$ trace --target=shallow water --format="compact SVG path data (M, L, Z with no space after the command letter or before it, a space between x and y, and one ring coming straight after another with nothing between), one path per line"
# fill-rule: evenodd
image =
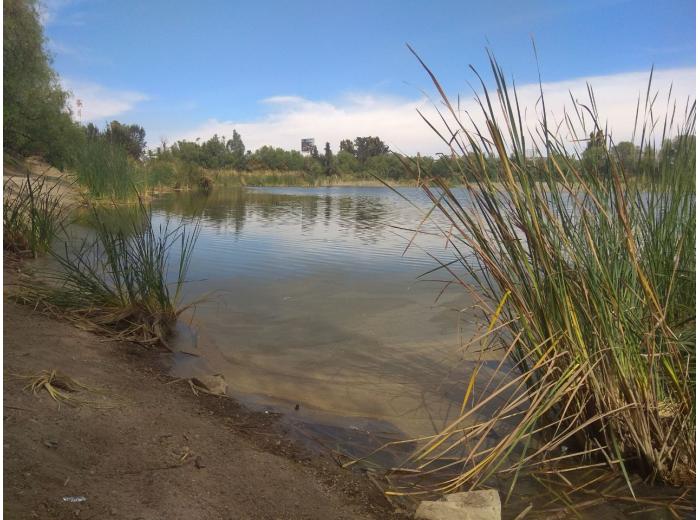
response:
M187 192L162 194L152 202L152 217L157 228L168 221L197 220L201 226L183 295L184 302L199 302L182 316L173 343L177 353L168 356L175 377L190 377L204 373L223 373L232 395L253 408L279 413L299 440L313 440L310 444L361 457L388 441L415 438L437 432L458 415L476 358L488 362L481 369L473 395L477 395L499 361L499 353L477 354L483 344L467 344L486 327L475 294L458 285L444 286L451 276L442 269L421 278L422 274L454 259L456 254L445 246L446 237L412 233L431 205L419 189L401 189L401 196L386 188L321 188L219 189L209 194ZM507 516L515 516L530 502L542 499L535 484L520 480ZM412 446L408 444L376 453L370 462L386 467L396 466ZM584 517L626 518L626 512L604 501ZM73 227L73 238L90 234L90 229L79 224ZM428 224L424 229L435 233L437 226ZM481 417L491 417L490 409L484 409ZM504 424L494 436L504 434ZM509 493L509 482L500 490ZM177 243L172 258L177 258Z
M195 334L179 334L174 346L199 356L180 355L172 373L183 377L204 370L224 375L233 394L252 404L293 412L292 418L315 425L395 432L397 436L415 437L433 432L453 416L461 402L473 355L459 348L470 339L482 320L466 290L454 286L441 294L444 283L418 280L419 276L438 265L421 247L447 261L455 256L444 248L444 238L423 235L403 254L413 234L405 229L415 229L430 204L418 189L403 189L401 194L417 205L418 209L388 188L285 188L218 190L208 195L197 193L169 193L153 201L154 219L159 223L169 218L201 214L202 229L192 259L184 301L207 298L185 317ZM449 279L446 273L434 273L429 279Z

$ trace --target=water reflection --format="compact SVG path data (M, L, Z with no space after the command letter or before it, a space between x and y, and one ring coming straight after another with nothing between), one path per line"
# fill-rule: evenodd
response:
M461 290L447 291L439 303L434 300L442 287L432 284L415 282L418 276L436 264L418 248L402 256L410 233L395 230L414 227L423 214L386 188L275 188L217 190L210 193L175 193L162 196L153 203L154 219L202 215L202 231L193 258L185 298L195 299L206 293L211 296L188 317L193 319L200 358L189 358L175 367L179 374L206 369L224 374L235 393L270 403L300 403L303 415L328 422L334 417L352 421L375 420L409 435L421 435L439 429L458 409L471 360L457 349L481 320ZM437 237L421 236L418 245L439 253L445 243ZM430 204L419 190L404 190L403 194L427 209Z

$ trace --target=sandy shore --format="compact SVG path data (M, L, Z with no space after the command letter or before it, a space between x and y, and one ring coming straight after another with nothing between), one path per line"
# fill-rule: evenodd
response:
M163 371L165 355L132 344L109 341L11 302L7 295L20 264L5 260L4 272L4 511L8 518L253 519L340 519L399 518L382 495L365 476L341 469L327 456L311 454L287 439L279 421L267 415L247 410L231 399L202 394L195 396L187 382L174 380ZM43 390L35 395L25 388L28 381L19 377L56 369L94 390L70 394L86 402L78 406L59 405ZM85 497L83 502L67 502L63 497Z

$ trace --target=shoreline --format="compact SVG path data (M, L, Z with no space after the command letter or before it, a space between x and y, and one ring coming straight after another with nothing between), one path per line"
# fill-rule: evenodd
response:
M112 341L10 301L7 292L22 266L4 255L4 400L5 513L12 517L69 518L118 517L167 518L408 518L396 512L381 492L365 475L340 468L328 454L315 453L293 440L275 415L251 411L234 399L193 392L188 382L167 376L164 353L128 343ZM42 389L35 395L25 388L28 381L15 376L56 369L94 390L76 392L75 397L90 403L74 407L56 402ZM84 496L87 501L74 503L61 500L65 496Z

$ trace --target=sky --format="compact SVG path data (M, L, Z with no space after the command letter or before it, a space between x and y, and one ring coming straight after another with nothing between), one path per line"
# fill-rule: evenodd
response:
M112 119L144 126L149 148L181 139L207 139L215 133L229 137L235 127L250 150L266 144L298 149L301 137L314 137L320 149L327 140L336 151L340 139L377 134L396 152L434 154L445 148L415 110L434 118L438 97L427 74L405 45L410 44L436 75L452 100L460 96L461 109L477 111L472 88L479 84L471 65L487 79L490 73L486 47L492 50L509 79L515 82L523 106L528 108L527 124L536 123L539 65L549 112L559 118L570 100L587 101L586 82L594 88L599 112L617 140L631 139L637 96L646 89L650 68L655 67L654 88L661 90L664 103L671 83L673 99L683 106L688 98L695 99L695 2L691 0L461 1L276 1L44 0L40 12L49 50L63 85L82 101L81 121L103 125Z

